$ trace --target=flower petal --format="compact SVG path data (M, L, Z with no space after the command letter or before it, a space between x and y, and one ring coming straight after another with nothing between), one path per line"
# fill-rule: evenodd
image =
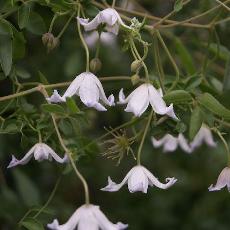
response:
M65 102L65 98L62 98L59 94L57 90L54 90L53 95L52 93L51 97L46 98L47 101L51 103L54 103Z
M14 155L12 155L12 159L8 166L7 167L7 168L11 168L16 166L19 165L24 165L28 163L33 156L33 153L36 147L36 145L34 145L26 154L21 160L16 159Z
M172 178L166 178L166 182L168 183L165 184L161 183L150 171L143 167L143 169L145 173L149 180L150 185L152 186L154 185L159 188L163 189L167 189L173 185L177 180L178 179Z
M85 31L88 31L95 30L101 22L100 19L100 15L98 14L93 20L89 22L89 19L85 19L78 17L77 18L78 22L84 27Z
M178 141L181 148L183 150L188 153L191 153L192 151L191 147L188 145L188 143L183 134L180 133L178 136Z
M129 225L125 224L119 222L116 224L114 224L108 220L108 219L100 209L99 206L94 206L94 214L98 222L99 228L103 230L122 230L127 228L128 226Z
M47 145L45 144L43 144L45 149L47 153L51 155L53 159L59 163L63 164L64 163L68 162L69 160L68 156L66 153L62 159L59 155L56 154L54 150Z

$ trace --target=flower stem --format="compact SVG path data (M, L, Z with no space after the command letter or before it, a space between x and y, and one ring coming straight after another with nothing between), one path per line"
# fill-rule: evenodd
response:
M140 145L139 146L137 156L137 164L139 165L141 164L141 160L140 159L143 146L147 133L148 130L152 119L153 114L153 110L152 110L148 118L148 120L143 134Z
M68 156L68 157L73 168L76 174L81 181L83 185L85 193L85 203L88 204L90 203L89 194L88 184L83 176L77 168L74 161L72 157L72 154L66 146L63 140L58 127L55 116L52 112L51 115L51 116L58 139L63 149ZM48 95L44 87L42 87L40 91L44 96L46 99L48 96Z
M54 23L58 16L56 13L55 13L51 21L48 32L51 33L53 28Z
M82 43L84 47L86 54L86 72L89 72L89 52L88 47L86 43L82 34L81 28L80 27L80 23L78 19L77 25L79 36ZM80 17L81 6L79 4L78 8L78 12L77 13L78 17Z

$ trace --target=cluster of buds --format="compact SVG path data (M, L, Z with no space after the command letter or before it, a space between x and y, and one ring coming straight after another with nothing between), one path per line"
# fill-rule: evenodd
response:
M43 45L47 47L47 51L49 52L55 48L59 45L59 38L55 37L54 36L52 33L48 32L44 34L43 33L42 39Z

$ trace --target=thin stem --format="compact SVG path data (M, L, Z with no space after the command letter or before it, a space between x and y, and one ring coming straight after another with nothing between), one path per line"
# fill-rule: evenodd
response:
M137 164L140 165L141 163L141 159L140 161L141 155L141 154L143 146L146 136L148 130L152 119L153 114L153 110L152 110L149 116L144 132L142 138L141 142L138 149L137 158Z
M79 20L78 19L77 25L79 36L82 43L84 47L86 55L86 72L89 72L89 52L88 47L86 43L82 34L82 33ZM77 14L79 18L80 16L81 7L79 5L78 9L78 13Z
M55 13L51 21L48 32L51 33L53 28L54 23L58 16L56 13Z
M55 184L55 185L48 199L41 209L33 216L34 219L38 217L48 206L52 200L56 192L61 180L61 177L59 177Z
M76 12L74 12L67 21L66 23L60 32L57 36L57 38L60 38L63 34L67 28L73 17L75 16Z
M176 74L176 78L174 82L168 91L171 91L177 84L179 80L180 76L179 70L176 63L173 58L163 39L159 31L157 29L156 32L158 38L161 43L163 48L164 48L165 51L168 56L169 60L170 60L172 65L174 69Z
M113 0L112 5L111 7L114 8L116 3L116 0Z
M52 112L51 115L51 116L54 126L58 139L63 149L68 156L68 157L73 168L76 174L81 181L83 185L85 193L85 203L88 204L90 203L89 192L88 185L85 179L77 168L74 161L72 157L72 154L66 146L63 140L58 127L55 116ZM45 99L46 97L47 99L48 95L44 87L39 91L44 95Z
M214 129L215 132L217 133L224 145L226 150L228 162L228 166L230 166L230 150L228 144L218 129Z
M223 7L229 11L230 11L230 8L224 3L218 0L215 1L217 2L223 6Z

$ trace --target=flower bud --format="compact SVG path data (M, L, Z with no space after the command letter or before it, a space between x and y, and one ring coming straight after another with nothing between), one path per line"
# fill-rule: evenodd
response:
M135 74L131 76L131 81L133 85L136 85L140 80L140 78L138 74Z
M95 58L91 60L90 63L90 70L94 73L98 72L101 68L102 64L99 58Z
M136 60L132 62L131 67L131 71L134 72L138 72L138 71L142 65L142 61L138 60Z
M55 37L54 36L52 33L48 32L48 33L43 34L42 39L42 43L43 41L44 46L46 46L48 50L48 52L50 51L59 45L59 39Z

